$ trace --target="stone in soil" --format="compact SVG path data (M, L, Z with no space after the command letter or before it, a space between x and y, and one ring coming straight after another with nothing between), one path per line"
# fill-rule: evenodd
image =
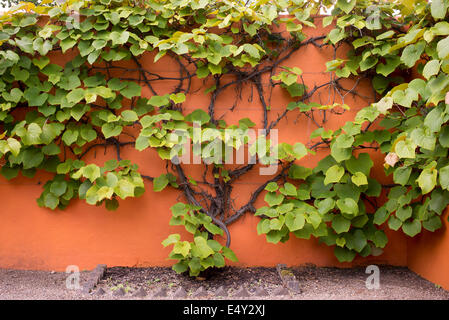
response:
M95 267L94 272L98 274L99 280L103 277L107 267L106 264L98 264L96 268Z
M299 281L295 280L293 281L288 281L287 284L286 283L288 289L296 293L300 293L302 292L301 288L300 290Z
M146 290L141 287L140 289L136 291L133 295L133 297L145 297L147 294Z
M153 297L166 297L167 295L167 289L162 287L162 288L157 289L153 295Z
M207 292L204 288L203 286L199 287L192 295L192 297L203 297L207 296Z
M184 289L183 287L179 287L173 294L172 297L175 298L185 298L187 297L187 293Z
M85 285L82 289L82 293L85 294L89 294L91 290L91 286L92 285L89 284Z
M224 286L220 286L214 293L215 293L215 296L220 297L227 297L228 295L227 291L222 287Z
M232 295L235 297L249 297L250 295L246 289L242 286Z
M282 287L284 286L280 287L274 290L273 293L274 296L284 296L289 295L289 291L284 287Z
M268 296L268 292L262 287L259 287L255 290L254 295L257 296Z
M118 288L120 289L115 290L113 294L115 296L124 296L126 295L126 291L122 288Z
M101 288L100 288L94 293L97 295L102 295L106 294L105 290Z

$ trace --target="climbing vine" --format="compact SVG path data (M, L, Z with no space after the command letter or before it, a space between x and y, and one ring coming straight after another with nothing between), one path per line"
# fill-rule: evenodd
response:
M179 234L171 234L162 244L173 247L170 258L178 261L173 268L180 273L188 271L194 277L210 267L224 267L225 259L238 260L231 248L231 235L228 226L247 213L261 217L256 231L272 243L285 242L292 236L309 239L312 235L333 248L338 261L351 261L357 256L380 255L388 241L384 228L400 230L412 238L424 229L434 231L442 226L441 215L449 200L449 108L449 24L446 20L449 0L370 1L327 1L279 0L269 1L151 0L139 1L111 0L69 1L55 5L43 0L39 6L29 2L21 3L0 18L0 138L1 174L9 180L19 176L33 177L38 170L48 171L54 177L44 184L38 205L52 209L65 209L74 198L115 211L121 199L141 196L145 190L145 181L151 182L154 191L161 192L166 188L177 188L185 199L171 207L171 225L182 226L193 235L193 242L182 240ZM301 68L284 65L292 55L306 45L334 50L334 60L326 62L329 80L311 87L306 86ZM228 99L229 112L236 110L242 88L249 85L261 107L261 124L246 117L231 125L216 114L216 102L228 88L235 88L235 97ZM272 130L293 110L300 112L299 120L311 121L316 127L307 143L275 143ZM346 95L359 95L358 84L363 78L372 82L372 104L358 112L355 118L334 131L326 128L329 117L337 117L350 108L345 102ZM149 176L130 160L122 158L122 149L130 145L140 152L155 150L167 169L158 176ZM235 206L233 185L251 172L276 165L278 169L252 192L242 206ZM210 101L189 113L184 106L193 92L192 83L199 79L214 85L200 90ZM154 65L168 58L179 67L179 75L160 74L143 64L142 56L154 53ZM371 173L374 153L385 154L385 173L393 180L387 186ZM273 89L278 86L290 95L291 100L278 115L270 109ZM195 180L186 173L187 163L180 160L191 153L202 160L203 175ZM89 161L98 148L113 148L115 157L100 166ZM324 148L330 153L313 168L304 167L299 160ZM238 166L229 164L229 154L247 148L251 159ZM321 89L330 89L329 100L325 105L310 100ZM332 26L330 33L310 37L302 29ZM57 53L73 57L64 66L52 61ZM175 83L170 90L161 90L158 83ZM262 195L267 205L256 209L256 201ZM264 129L255 140L250 137L254 128ZM331 11L331 15L316 19L321 10ZM352 79L353 87L344 87L346 78ZM342 58L339 49L349 47L349 51ZM226 238L225 246L216 240L222 236Z

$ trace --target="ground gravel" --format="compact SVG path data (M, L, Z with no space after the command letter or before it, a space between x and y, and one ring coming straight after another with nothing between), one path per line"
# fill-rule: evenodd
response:
M0 299L18 299L22 300L35 299L172 299L171 295L181 286L188 294L187 299L192 299L191 295L201 287L208 293L205 297L195 299L285 299L306 300L315 299L319 300L336 299L397 299L401 300L416 299L449 300L449 292L422 278L406 268L386 266L380 266L380 288L376 290L370 290L366 288L365 281L368 276L365 272L365 268L342 269L336 268L318 268L313 266L291 267L290 269L300 283L301 293L294 293L284 296L275 296L274 293L283 285L275 268L242 268L228 267L208 273L204 279L196 279L183 275L179 275L169 268L156 267L150 268L134 268L120 267L108 268L105 274L95 290L89 294L82 293L81 290L67 290L66 285L67 274L60 272L30 271L0 269ZM252 295L245 298L237 298L232 295L242 286ZM162 288L167 290L167 297L152 298L152 294ZM258 288L263 288L268 292L268 296L255 298L254 293ZM221 287L228 293L228 297L217 297L213 294ZM144 297L133 297L134 292L143 288L148 295ZM88 276L89 272L82 272L80 276L81 280L81 287ZM126 292L123 296L117 296L116 291ZM105 293L101 295L96 293L100 287Z

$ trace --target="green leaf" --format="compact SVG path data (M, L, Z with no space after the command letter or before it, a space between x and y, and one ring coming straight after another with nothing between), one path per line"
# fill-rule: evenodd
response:
M135 147L138 151L141 151L149 147L150 145L149 140L148 138L143 136L139 136L136 140Z
M435 75L437 75L440 69L440 61L438 60L432 60L428 62L427 62L423 70L423 76L427 79Z
M433 17L435 20L444 19L446 15L447 11L447 2L444 0L432 0L431 3L431 13Z
M388 238L383 230L377 230L374 234L374 236L373 241L376 247L380 248L384 248L388 242Z
M395 152L398 156L400 158L415 158L415 150L417 146L409 139L405 139L407 140L402 140L397 143L395 147Z
M120 198L124 199L128 197L134 197L134 193L135 185L130 182L124 179L121 180L120 179L117 185L114 189L115 192Z
M327 170L325 174L324 184L326 185L332 183L338 183L341 179L343 176L345 172L344 168L338 165L334 165Z
M291 196L296 197L297 195L297 191L296 187L292 184L287 182L288 183L285 183L283 187L280 191L283 194L287 196ZM272 190L275 191L277 190Z
M428 204L429 204L429 209L435 212L439 215L442 213L445 208L449 205L449 201L448 192L444 191L439 188L438 189L434 189L431 195L431 198Z
M11 152L14 156L16 156L20 153L21 147L21 146L20 142L13 138L8 138L7 141L7 143Z
M59 204L59 199L58 197L51 193L46 193L44 197L44 205L49 208L53 210L56 209Z
M23 160L23 168L25 169L29 169L38 167L43 161L44 159L44 155L40 149L35 148L31 148L24 151Z
M213 256L214 266L217 267L224 267L225 265L225 261L223 257L224 256L219 253L215 253Z
M348 240L346 246L351 249L353 249L358 252L360 253L367 244L367 240L366 236L362 230L358 229L356 230L355 230L353 234L348 234L347 238Z
M345 232L348 232L351 225L351 221L339 215L337 215L333 218L332 223L332 227L336 232L338 234Z
M223 253L224 256L228 259L234 262L237 262L238 260L235 254L232 250L227 247L223 247L222 249Z
M35 87L31 87L31 88L26 89L23 94L23 97L27 100L30 107L35 106L42 106L46 101L48 97L48 94L44 92L42 94L39 89Z
M0 170L0 173L8 180L10 180L16 177L17 177L18 174L20 169L19 167L13 167L13 168L6 166L2 166Z
M270 220L270 229L273 230L281 230L285 221L278 218L275 218Z
M34 65L38 66L41 71L43 68L49 64L50 60L48 57L44 56L43 56L39 58L41 59L36 59L35 57L32 61Z
M79 132L79 131L70 130L66 130L63 135L62 138L63 142L68 146L72 145L74 143L78 140Z
M98 178L101 176L100 169L97 165L93 164L91 164L79 169L82 170L82 175L86 178L93 182Z
M179 274L186 272L188 269L189 268L186 262L184 261L180 261L172 266L172 269Z
M337 0L337 7L344 11L347 14L349 14L352 10L354 7L356 3L356 0Z
M335 200L331 198L328 198L318 202L316 206L318 210L318 211L321 215L325 214L331 210L334 209L335 205Z
M189 209L186 205L186 204L180 202L178 203L177 203L170 208L171 211L173 216L176 217L181 216L187 213Z
M82 138L88 142L90 142L96 139L97 137L97 132L94 130L89 126L83 126L80 131L80 134Z
M340 212L345 213L349 215L356 216L358 213L359 209L357 203L354 199L350 198L346 198L342 199L338 199L337 202L337 207L342 211Z
M189 114L185 117L185 120L189 122L198 122L202 124L204 124L210 121L210 117L207 112L203 111L205 110L198 109Z
M71 92L67 94L67 101L72 104L75 104L81 101L85 97L85 93L84 89L80 88L78 88L71 91Z
M284 195L280 194L277 194L273 192L268 192L265 196L264 200L268 203L270 207L281 204L284 199Z
M376 210L374 217L373 223L378 225L382 225L388 218L389 217L389 213L388 212L384 206L383 206Z
M360 62L360 69L361 71L365 71L373 67L377 64L378 60L378 58L373 56L370 56Z
M400 219L401 221L405 221L411 217L412 215L412 207L408 206L407 207L403 207L399 208L396 212L396 217Z
M270 192L274 192L278 190L278 186L277 183L273 182L271 182L266 185L265 190Z
M30 26L36 24L37 20L37 18L33 15L25 15L27 16L23 16L23 17L20 21L20 25L21 27L25 27Z
M141 90L142 90L141 86L134 82L128 82L128 83L127 87L119 91L125 97L129 99L133 98L134 97L141 96Z
M355 174L359 172L363 173L365 176L369 176L371 168L374 164L370 157L368 153L360 153L358 157L358 158L352 155L350 159L345 161L345 164L347 169L350 173Z
M335 141L335 144L340 148L350 148L354 142L354 137L345 133L344 133L340 135L339 135Z
M442 226L441 218L438 216L435 215L433 216L427 220L423 221L423 224L422 224L425 229L430 231L433 232L436 230L441 228Z
M174 103L178 104L183 102L187 99L186 98L184 93L179 93L175 94L171 94L170 96L170 98Z
M178 241L180 242L176 242L173 248L173 252L177 254L181 254L185 257L189 254L191 247L190 243L187 241Z
M125 121L130 122L134 122L138 120L138 116L136 112L132 110L126 110L121 113L121 118Z
M356 185L359 186L363 185L367 185L368 184L367 177L361 172L357 172L351 177L351 181Z
M442 127L439 133L439 141L441 145L445 148L449 148L449 126L446 125Z
M214 224L212 223L205 223L204 226L211 234L216 235L218 234L221 235L223 234L223 230ZM214 250L217 251L219 250Z
M18 103L22 97L23 96L23 92L18 88L14 88L9 92L3 92L2 95L4 99L11 102Z
M393 178L394 182L403 186L406 185L409 179L412 169L411 167L400 167L396 168L393 174Z
M393 30L388 30L390 31L387 31L381 34L376 37L376 40L382 40L387 39L392 37L395 33Z
M439 181L442 188L446 190L449 190L449 165L439 169Z
M449 37L446 37L438 42L437 44L437 48L438 56L440 59L446 59L449 55Z
M243 46L243 50L252 56L253 58L258 59L260 58L259 50L254 46L252 44L246 43Z
M113 78L109 80L107 84L110 89L115 91L119 91L123 89L127 86L127 82L125 82L119 81L121 80L117 78Z
M120 32L114 31L110 33L109 38L112 42L112 44L113 46L125 44L128 41L130 34L128 31L122 31Z
M413 237L419 233L421 232L421 223L419 220L415 219L411 221L404 222L402 226L402 229L404 233L411 237Z
M123 127L114 123L107 123L103 124L101 129L104 136L107 139L111 137L119 136L121 134Z
M289 177L293 179L302 180L306 179L308 176L312 174L312 170L309 168L307 168L293 164L289 170Z
M400 57L396 56L388 56L386 57L385 58L385 63L386 64L382 63L377 64L376 69L376 73L383 75L385 77L389 76L392 72L396 70L396 68L400 65L401 61Z
M303 95L305 90L304 86L305 85L294 82L292 85L287 86L287 90L292 98L299 97Z
M286 214L285 223L287 227L288 227L291 232L302 229L304 226L306 221L305 220L304 214L300 212L290 212Z
M50 188L50 192L54 194L55 196L59 197L63 195L67 190L67 182L65 181L55 181L51 183Z
M323 28L324 28L330 25L332 22L334 18L334 17L330 15L331 16L327 16L323 18L322 24Z
M390 229L397 231L402 225L402 221L395 217L396 216L391 216L388 221L388 225Z
M202 237L195 237L194 240L194 242L198 251L200 254L200 258L204 259L213 254L214 254L214 252L209 246L206 239Z
M149 99L148 103L153 106L160 107L167 105L169 103L169 99L165 96L153 96Z
M437 171L436 169L426 168L421 173L416 181L421 189L423 194L426 194L433 190L436 184L437 180Z
M62 53L64 53L69 49L73 47L77 42L77 41L68 37L61 41L60 40L60 44L62 51Z
M409 45L404 49L401 56L401 60L407 67L412 68L415 64L418 59L419 59L425 48L425 42L420 42L416 44Z
M25 82L29 77L29 73L27 70L18 68L19 67L15 67L11 70L11 74L14 76L15 80Z
M201 79L206 78L210 73L209 69L208 69L207 65L203 66L202 66L198 68L196 73L198 78Z
M443 121L444 110L440 107L436 107L431 110L426 116L424 120L424 125L428 128L429 128L431 132L439 132L441 128Z
M157 192L159 192L161 191L168 185L169 181L166 174L163 174L158 177L154 178L153 183L153 190Z
M178 234L170 234L166 239L162 241L162 245L165 247L168 247L166 246L174 244L180 241L180 235Z
M302 158L308 154L307 148L304 145L304 144L298 142L293 145L293 153L296 158L298 160Z
M339 262L350 262L355 258L356 252L348 249L337 246L334 249L334 253L337 258Z

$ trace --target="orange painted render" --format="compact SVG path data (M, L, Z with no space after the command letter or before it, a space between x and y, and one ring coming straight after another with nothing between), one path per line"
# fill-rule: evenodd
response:
M412 238L407 238L407 264L409 268L430 281L441 286L449 291L449 235L448 208L443 216L443 227L433 233L425 230L420 234Z
M183 237L191 237L180 227L172 227L168 225L171 215L169 208L175 203L183 200L179 191L168 188L160 193L153 192L151 183L145 181L146 191L142 197L121 201L118 211L110 212L103 207L91 206L80 200L74 201L65 211L44 209L37 206L36 201L42 190L42 185L51 175L39 172L34 179L19 177L10 182L0 176L0 191L2 198L0 233L0 268L51 270L64 270L69 265L77 265L82 269L91 269L100 262L112 266L170 266L173 261L166 259L171 249L162 247L161 241L172 233L180 233ZM387 264L405 266L409 263L414 270L449 289L449 276L440 277L431 269L449 265L449 259L444 256L444 248L449 248L449 237L443 237L445 230L433 235L425 234L419 238L427 242L409 242L402 233L388 230L389 243L380 257L358 258L352 263L339 263L333 253L333 249L315 240L300 240L292 236L288 243L274 245L266 242L265 236L257 236L256 227L259 219L248 213L229 227L232 237L231 247L239 259L235 266L273 266L279 263L298 265L308 263L324 266L348 267L361 264ZM216 118L224 117L228 124L236 124L240 118L250 117L260 128L262 117L261 106L256 90L246 83L243 88L241 98L233 112L229 111L237 95L233 86L221 94L216 104ZM309 88L329 80L329 74L325 72L325 62L333 59L331 48L317 48L310 45L300 49L283 65L300 67L304 72L303 77ZM311 120L293 111L278 124L280 142L309 142L309 134L316 129ZM122 158L129 159L138 164L142 174L157 176L165 171L165 165L151 149L139 153L132 147L124 147ZM243 204L249 199L250 193L270 177L259 175L256 169L237 182L233 194L237 206ZM370 103L369 98L347 95L344 100L352 109L342 115L328 115L327 129L336 129L353 118L356 112ZM210 96L202 92L213 84L197 79L192 83L192 92L183 106L186 114L197 108L207 109ZM179 76L178 65L169 57L164 57L157 64L153 63L154 54L148 53L140 61L147 70L166 75ZM284 110L289 100L289 95L278 86L273 91L270 116L271 120ZM89 153L89 160L102 165L104 161L115 156L114 149L97 148ZM78 54L72 50L64 55L52 54L52 62L63 65ZM154 85L159 94L168 93L177 85L177 81L165 81ZM305 166L314 166L327 152L322 150L315 156L309 156L298 163ZM357 91L361 96L372 97L372 91L369 80L362 80ZM328 89L321 89L311 99L326 105L329 98ZM384 176L381 164L383 160L381 155L376 153L374 173L378 176ZM194 178L201 174L201 165L190 165L186 172ZM326 34L331 27L325 29L319 28L306 30L310 36ZM441 264L423 264L422 256L441 260ZM152 92L143 84L142 96L150 97ZM119 63L133 69L133 61L128 61ZM263 194L257 202L258 207L264 205ZM344 85L350 89L354 83L347 80ZM263 83L268 92L267 75ZM125 77L137 77L135 73L130 73ZM119 72L115 72L115 76L126 76ZM344 56L344 51L340 50L339 55ZM431 245L434 251L428 250Z

